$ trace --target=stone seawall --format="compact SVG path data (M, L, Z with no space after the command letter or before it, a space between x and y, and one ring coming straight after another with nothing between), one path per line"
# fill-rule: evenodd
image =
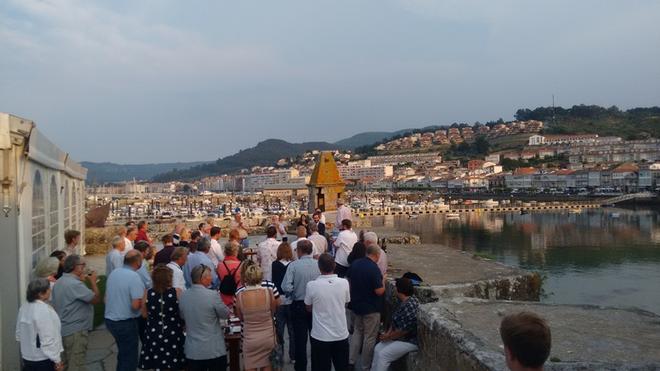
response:
M551 328L553 340L551 356L546 365L546 370L660 370L660 316L636 309L601 308L592 306L554 305L538 303L543 283L539 274L518 269L442 246L423 245L389 245L388 255L391 266L389 272L391 278L400 277L405 271L417 272L424 280L424 284L416 289L416 295L422 304L418 319L418 333L420 349L395 363L392 369L404 371L451 371L458 370L477 371L506 370L502 344L499 335L499 325L504 315L522 311L532 311L546 318ZM390 279L387 290L388 304L385 312L390 314L397 302L393 280Z

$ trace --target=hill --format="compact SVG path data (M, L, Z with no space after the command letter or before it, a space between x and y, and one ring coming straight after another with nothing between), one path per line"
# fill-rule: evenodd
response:
M274 166L279 159L293 157L300 155L309 150L333 150L339 147L335 144L320 142L290 143L283 140L275 139L269 139L259 143L254 147L242 150L235 154L221 158L214 162L195 166L184 170L173 170L153 177L153 181L162 182L176 180L200 178L206 176L218 175L228 173L255 166Z
M368 132L360 133L345 139L335 142L334 144L343 149L353 149L359 147L371 145L383 141L383 140L402 133L410 129L408 129L392 132Z
M176 163L148 164L140 164L134 165L118 164L107 162L100 163L83 161L81 165L88 169L87 184L98 184L127 181L132 179L141 180L147 180L159 174L177 169L184 169L206 163L204 162Z
M617 136L627 139L643 139L652 137L660 138L660 107L635 108L624 111L615 106L607 108L594 105L576 105L570 108L556 107L539 107L532 110L528 109L519 109L514 116L518 120L537 120L544 121L545 125L544 133L551 134L585 133L596 134L603 136Z

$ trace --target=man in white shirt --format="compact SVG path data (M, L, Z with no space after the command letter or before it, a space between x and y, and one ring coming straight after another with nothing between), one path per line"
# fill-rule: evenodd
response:
M125 242L123 237L119 236L115 236L111 242L112 247L110 251L106 254L106 278L114 269L121 268L124 264L124 256L123 252L125 249Z
M277 258L277 250L280 244L280 242L276 240L277 232L276 228L273 225L266 228L267 239L258 244L258 249L257 258L263 273L263 280L272 281L272 264Z
M319 256L327 252L327 240L325 236L319 235L318 228L316 224L313 223L309 226L311 234L308 238L313 244L314 249L313 256L318 259Z
M350 265L347 259L349 254L351 253L354 245L358 240L357 235L352 230L352 222L348 219L344 219L341 224L341 231L334 242L335 254L336 267L335 271L339 277L344 278Z
M352 213L350 208L345 205L343 199L339 198L338 200L337 198L337 211L335 228L341 229L341 227L342 221L347 219L352 221Z
M124 237L125 245L124 251L122 252L122 256L125 256L127 252L128 252L134 248L134 243L137 237L137 233L138 233L137 227L133 226L127 226L126 229L126 236Z
M211 228L210 232L211 246L208 255L213 263L214 267L217 267L218 264L224 260L224 251L222 247L218 241L221 236L221 231L220 227L215 226Z
M171 261L167 265L173 272L172 283L172 287L181 291L185 291L186 289L184 274L182 269L185 264L187 260L188 253L188 249L184 247L177 247L173 252L171 256Z
M307 230L304 225L303 227L302 225L297 227L296 232L297 236L297 240L291 243L291 246L295 260L297 256L296 252L297 250L297 245L299 241L308 240L306 236L307 232ZM316 255L317 247L315 246L314 241L309 240L312 242L313 250L314 251L313 255Z
M330 370L331 362L335 370L346 370L348 366L349 346L348 336L349 335L345 312L346 305L350 300L350 293L348 281L334 274L335 264L334 259L328 254L322 254L317 261L321 275L316 279L307 283L304 301L308 311L312 311L311 350L312 370Z

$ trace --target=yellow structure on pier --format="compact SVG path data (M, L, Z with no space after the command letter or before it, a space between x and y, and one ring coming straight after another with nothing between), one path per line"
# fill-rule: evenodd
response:
M309 203L309 212L312 213L317 207L323 211L332 211L336 210L336 203L337 199L342 197L345 189L345 183L340 175L332 152L321 152L321 153L313 171L308 186L310 200Z

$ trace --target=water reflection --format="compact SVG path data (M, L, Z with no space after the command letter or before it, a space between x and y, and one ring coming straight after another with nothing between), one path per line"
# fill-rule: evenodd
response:
M388 216L373 218L374 226L383 225L420 235L424 243L436 243L458 249L488 253L504 263L538 271L548 276L544 288L547 294L544 300L548 302L623 306L636 306L660 314L660 212L653 210L589 209L577 214L566 212L531 213L522 215L517 213L478 213L461 215L458 220L451 220L442 215L423 215L416 219Z

